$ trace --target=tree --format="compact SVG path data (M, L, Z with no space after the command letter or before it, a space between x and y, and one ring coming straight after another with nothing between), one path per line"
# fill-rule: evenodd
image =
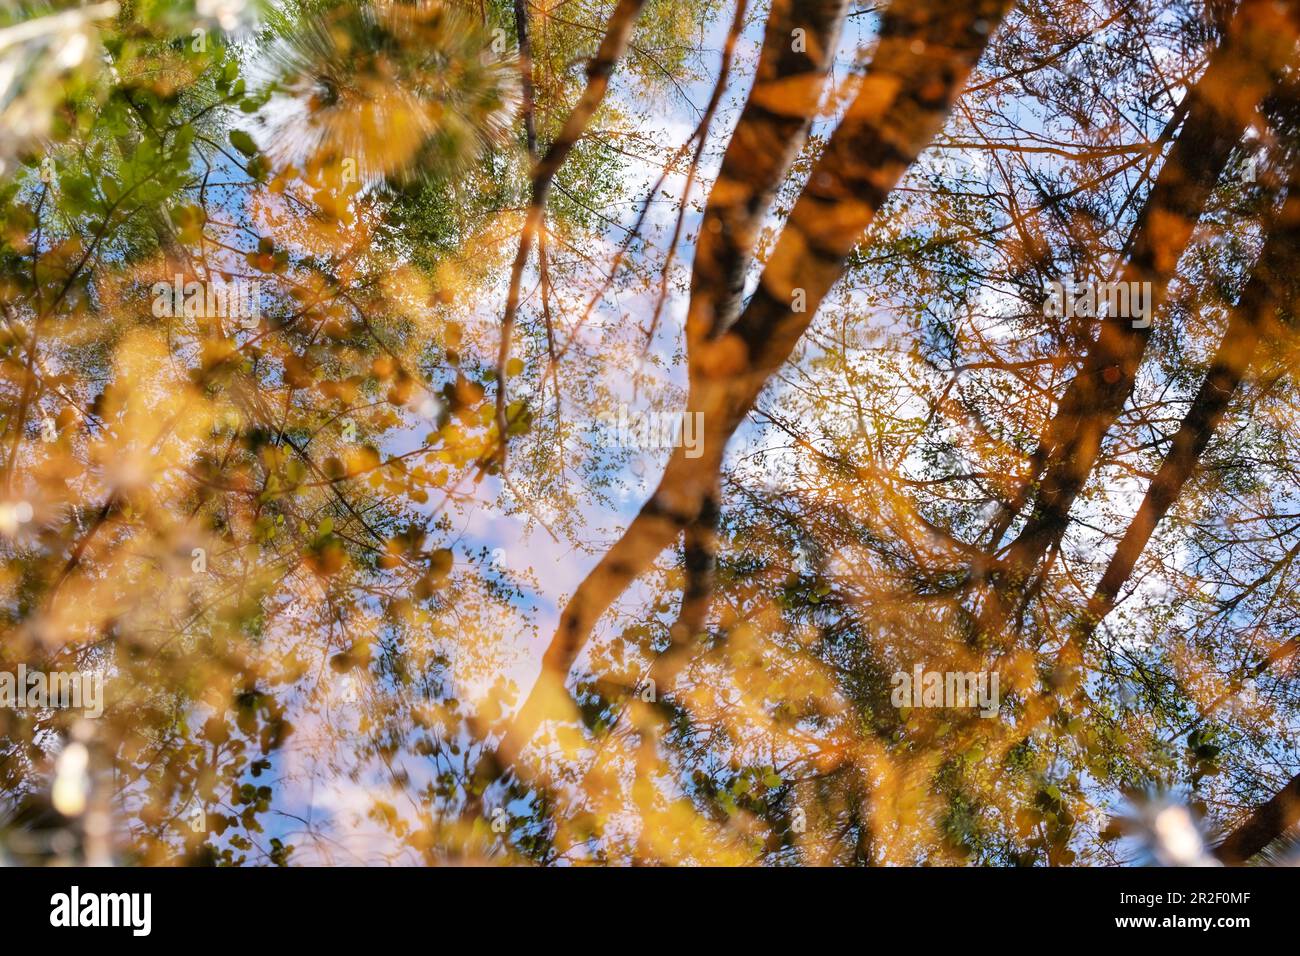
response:
M83 859L149 863L443 862L1069 865L1142 862L1141 847L1119 836L1126 804L1186 803L1225 863L1275 857L1294 835L1300 466L1293 310L1299 15L1293 2L1051 4L997 0L532 3L527 0L296 0L204 16L189 4L21 5L0 15L0 74L19 78L0 110L0 689L21 671L103 682L102 717L51 700L0 706L0 844L25 860L64 856L70 831Z

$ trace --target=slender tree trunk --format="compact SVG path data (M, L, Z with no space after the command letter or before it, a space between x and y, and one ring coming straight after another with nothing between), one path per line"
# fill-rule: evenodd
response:
M1157 525L1182 492L1257 354L1262 337L1268 332L1281 332L1290 325L1296 303L1295 270L1300 249L1300 182L1293 167L1286 200L1274 223L1260 256L1211 361L1208 374L1172 440L1171 445L1136 514L1122 538L1089 603L1088 618L1094 623L1109 613Z
M589 63L587 85L555 139L533 169L528 207L518 249L513 263L502 324L496 369L497 377L496 408L500 461L504 464L509 428L506 413L508 396L506 370L510 354L512 334L520 302L523 273L534 242L544 226L545 203L554 177L586 130L605 96L614 67L623 55L645 0L619 0L595 56Z
M891 189L942 126L957 95L1010 4L1010 0L897 0L884 14L879 44L858 94L818 159L760 279L759 287L734 324L711 341L691 363L697 370L686 408L703 414L704 449L699 458L686 458L684 448L675 448L654 495L568 602L537 681L502 743L507 754L518 751L545 718L573 712L563 685L569 668L587 641L595 621L639 574L700 515L704 502L717 483L725 446L756 400L765 383L787 359Z
M1215 51L1206 70L1188 94L1193 104L1136 224L1128 260L1119 282L1151 284L1150 307L1153 314L1163 301L1177 265L1214 186L1242 135L1295 49L1298 17L1294 0L1283 8L1269 0L1242 0L1222 47ZM1012 596L1020 592L1045 555L1058 545L1067 527L1070 509L1097 461L1104 438L1131 395L1150 334L1151 321L1136 325L1130 317L1108 315L1101 321L1099 333L1058 406L1043 443L1046 453L1043 474L1026 524L1010 546L981 612L980 631L992 635L1001 630L1011 611Z
M519 67L521 83L521 109L525 131L527 150L531 162L535 164L537 160L537 148L535 106L535 89L527 0L514 0L514 12L519 52Z
M740 312L746 277L752 264L755 246L775 193L788 174L823 99L827 77L847 6L846 0L819 0L805 3L777 0L770 14L753 88L725 153L702 220L696 245L686 326L689 382L693 393L709 375L713 343L734 323ZM685 528L685 587L679 617L671 630L674 647L699 632L706 622L716 571L720 491L718 482L701 503L699 515Z

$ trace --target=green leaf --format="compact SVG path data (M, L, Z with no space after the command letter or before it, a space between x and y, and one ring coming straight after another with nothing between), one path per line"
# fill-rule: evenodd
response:
M230 131L229 136L229 140L234 147L246 156L251 158L257 154L258 149L252 138L246 131L235 129Z

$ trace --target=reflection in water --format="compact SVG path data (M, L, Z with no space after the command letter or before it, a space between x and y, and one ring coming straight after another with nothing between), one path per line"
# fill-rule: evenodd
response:
M1300 33L1293 5L1244 0L1211 28L1177 2L1011 5L1003 0L902 0L858 12L845 2L296 0L258 3L160 1L51 20L3 20L0 82L0 152L0 671L102 677L101 717L40 701L0 708L0 844L7 860L256 865L401 862L1055 865L1287 860L1300 715L1294 622L1300 614L1300 451L1294 322L1300 219L1300 113L1289 77ZM1063 276L1115 291L1109 308L1052 307Z

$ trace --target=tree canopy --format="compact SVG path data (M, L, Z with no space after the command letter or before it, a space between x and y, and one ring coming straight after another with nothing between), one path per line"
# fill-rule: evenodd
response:
M74 675L102 692L99 710L0 692L0 855L148 864L524 863L1100 865L1161 858L1135 834L1161 807L1188 811L1205 860L1266 862L1290 853L1300 815L1300 433L1296 307L1300 237L1300 7L1296 0L511 0L18 0L0 14L0 674Z

